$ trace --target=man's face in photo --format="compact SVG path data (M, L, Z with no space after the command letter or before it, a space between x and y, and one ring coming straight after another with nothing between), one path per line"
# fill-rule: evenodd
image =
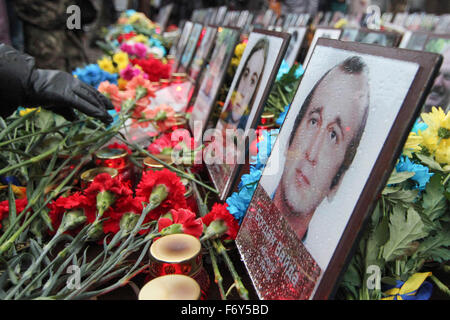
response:
M366 73L354 74L347 74L339 68L334 68L329 74L324 77L321 83L317 86L307 109L296 131L291 144L288 149L284 171L280 184L282 199L292 215L297 216L313 212L326 196L330 194L336 187L331 190L331 184L343 162L350 143L357 133L364 118L364 110L368 104L369 92L367 77Z
M443 62L438 76L435 81L430 94L429 94L425 104L428 110L426 111L431 111L432 106L440 107L445 110L450 103L450 47L444 51L443 56Z

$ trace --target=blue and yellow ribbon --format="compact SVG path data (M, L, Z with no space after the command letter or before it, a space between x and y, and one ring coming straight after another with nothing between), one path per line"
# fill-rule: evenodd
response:
M433 274L430 272L426 272L424 273L416 273L413 275L405 282L398 280L396 286L391 288L384 293L388 296L381 300L427 300L431 297L432 291L432 284L424 280Z

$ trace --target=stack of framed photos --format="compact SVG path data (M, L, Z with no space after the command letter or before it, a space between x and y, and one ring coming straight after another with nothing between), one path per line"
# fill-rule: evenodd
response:
M332 28L338 21L349 16L320 12L314 16L307 14L290 14L280 18L271 10L256 13L232 10L221 7L197 12L184 25L175 49L175 61L172 72L188 74L189 95L182 99L181 111L192 105L188 128L198 142L204 145L203 160L210 181L218 191L217 199L223 202L238 188L239 179L249 165L249 142L256 140L255 131L283 60L291 67L300 62L306 70L290 106L235 241L259 299L325 299L331 297L374 206L377 197L387 181L412 126L423 106L440 105L448 111L450 103L450 37L419 31L406 32L401 43L402 36L400 32L375 30L361 27L362 16L353 17L357 24L343 29ZM412 16L386 13L380 19L386 24L396 24L419 30L430 24L433 17L421 14ZM226 98L220 107L217 100L237 44L246 42L246 46L231 82L227 85ZM299 61L300 51L306 59ZM404 50L400 48L415 49L420 51Z

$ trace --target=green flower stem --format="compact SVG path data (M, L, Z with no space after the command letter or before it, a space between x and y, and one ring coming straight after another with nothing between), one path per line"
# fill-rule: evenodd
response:
M215 282L217 285L219 289L220 295L222 300L226 300L226 297L225 292L223 286L223 278L218 267L217 259L216 258L215 253L212 247L212 245L208 240L209 244L209 245L208 249L212 264L215 278Z
M59 238L62 234L62 230L58 230L54 236L52 238L44 247L40 255L36 261L26 270L19 281L11 291L6 295L5 300L9 300L10 299L18 292L21 287L26 281L30 279L36 269L37 268L41 266L41 264L42 260L46 257L48 253L51 249L57 242Z
M284 103L285 106L289 105L289 103L284 94L280 86L277 87L277 88L280 95L283 103Z
M217 253L221 254L224 259L229 270L233 277L235 286L241 298L245 300L249 300L248 291L244 286L240 277L236 271L232 262L226 251L226 248L225 248L220 240L213 240L212 242L215 249Z
M80 288L75 290L70 294L65 299L71 299L87 290L93 284L98 281L99 276L106 274L125 258L125 256L127 253L125 249L130 243L134 238L137 233L138 233L146 215L152 210L159 206L159 205L152 206L150 205L144 208L144 210L138 222L133 230L128 237L127 240L122 243L108 259L108 261L90 275L80 286ZM151 238L145 237L149 240Z
M138 145L134 143L131 143L124 139L120 138L118 138L122 141L132 147L138 150L142 153L164 166L170 170L177 173L179 175L195 183L200 185L205 188L217 194L219 193L216 189L209 186L200 181L183 171L178 169L171 165L170 165L151 154Z
M27 165L39 162L44 159L51 155L59 149L60 145L61 144L59 144L47 151L41 154L31 158L30 159L12 166L10 166L0 170L0 175L4 175L4 174Z
M64 124L54 128L32 133L27 135L25 135L12 139L2 142L0 142L0 147L17 142L23 140L24 140L38 136L44 135L45 134L54 133L63 128L75 125L76 124L84 122L82 120L78 120L71 123Z
M13 130L23 124L28 119L35 115L35 114L37 111L38 110L33 110L33 111L29 113L24 116L22 116L14 121L4 129L0 132L0 141L2 141L6 136L8 134Z
M444 284L436 277L433 275L431 275L430 278L436 285L441 291L449 296L450 296L450 289Z

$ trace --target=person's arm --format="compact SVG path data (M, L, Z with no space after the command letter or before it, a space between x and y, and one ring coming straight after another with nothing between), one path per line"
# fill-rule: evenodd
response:
M97 118L106 123L111 123L113 120L106 110L113 109L112 103L94 88L82 82L71 75L62 71L37 69L33 58L27 54L22 54L13 48L4 44L0 44L0 98L1 100L0 111L1 116L7 116L14 112L18 106L30 108L41 106L63 116L68 120L72 121L78 119L72 108L77 109L89 116Z

